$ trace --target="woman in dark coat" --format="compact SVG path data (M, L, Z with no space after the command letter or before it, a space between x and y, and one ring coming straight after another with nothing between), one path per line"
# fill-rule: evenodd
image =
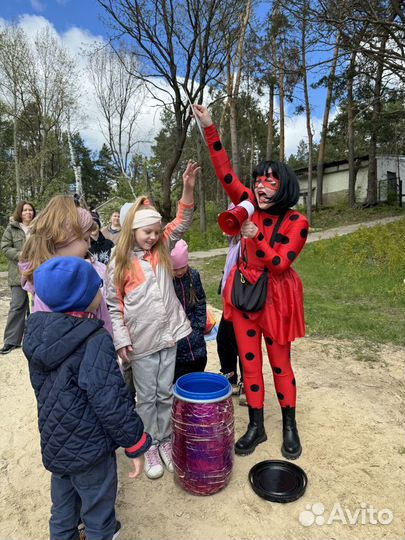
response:
M28 309L28 296L26 291L22 289L21 282L21 276L17 266L22 247L25 242L30 225L36 214L34 206L27 201L23 201L18 204L2 237L1 244L1 248L3 252L8 260L8 283L11 289L11 298L9 311L6 325L4 333L4 343L2 349L0 349L0 354L7 354L21 345L25 324L25 320Z

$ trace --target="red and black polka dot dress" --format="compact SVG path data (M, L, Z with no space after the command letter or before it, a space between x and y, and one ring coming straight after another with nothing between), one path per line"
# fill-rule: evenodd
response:
M305 329L302 282L291 265L295 261L305 244L308 232L308 222L305 216L293 210L289 210L284 214L272 248L269 243L281 212L272 207L266 211L256 209L250 220L258 227L257 235L252 239L241 238L241 252L247 260L247 267L240 258L240 266L246 278L251 282L256 282L266 265L268 272L268 294L265 306L258 313L243 313L234 307L231 300L232 285L237 267L233 268L227 280L224 292L224 317L233 322L239 350L244 369L244 380L246 393L249 405L253 407L263 407L264 387L262 373L261 337L264 336L274 378L277 393L281 407L295 407L296 391L295 380L290 361L290 346L294 338L305 336ZM218 178L235 206L243 200L249 200L257 207L254 193L243 185L235 174L226 152L223 147L215 126L211 125L205 131L211 158Z

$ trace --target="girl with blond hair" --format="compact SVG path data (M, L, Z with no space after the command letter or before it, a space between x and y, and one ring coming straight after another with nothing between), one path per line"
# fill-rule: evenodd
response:
M87 258L90 245L90 234L93 223L93 219L89 211L77 206L74 201L73 197L66 195L58 195L53 197L33 221L30 230L30 235L24 246L21 254L19 267L24 281L23 288L33 296L32 312L41 311L51 311L48 307L35 293L35 285L33 277L34 272L44 261L57 256L73 256ZM111 335L112 331L111 321L106 304L104 297L95 314L99 319L104 321L104 326ZM90 259L89 261L103 280L105 272L105 265Z
M191 326L173 288L170 251L192 224L195 180L200 167L190 160L183 175L183 193L178 205L176 218L162 230L162 217L145 196L139 197L126 214L119 240L107 269L107 301L113 324L113 336L115 347L123 363L131 365L137 400L137 411L144 423L145 429L153 437L153 445L145 455L145 473L150 478L157 478L163 475L162 459L169 471L173 472L170 419L172 400L172 385L175 368L177 342L191 333Z

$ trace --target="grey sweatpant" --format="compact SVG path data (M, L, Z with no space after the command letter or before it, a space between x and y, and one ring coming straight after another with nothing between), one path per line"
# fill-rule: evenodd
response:
M160 443L170 439L171 435L171 411L173 398L172 389L176 359L177 345L139 359L133 360L131 363L134 384L136 391L136 410L143 422L145 431L151 435L154 443Z
M25 327L26 318L29 306L27 292L20 286L11 286L11 295L10 306L5 329L4 332L4 344L18 346L22 345L21 344Z

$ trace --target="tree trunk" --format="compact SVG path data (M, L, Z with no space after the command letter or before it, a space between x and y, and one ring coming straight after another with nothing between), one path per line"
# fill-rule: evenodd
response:
M348 163L349 169L348 192L348 206L353 208L356 204L355 187L356 180L355 161L355 148L354 125L354 108L353 89L353 85L355 74L355 68L356 52L354 51L351 55L347 81L348 85L347 117L348 121L348 134L347 138L348 146Z
M267 135L266 154L266 160L271 160L273 151L274 139L274 83L270 81L269 88L269 101L268 124Z
M312 160L313 138L311 126L311 112L309 98L306 61L306 37L307 15L308 4L306 0L304 0L302 17L301 52L301 59L303 75L306 120L306 122L308 141L308 185L307 208L307 218L310 225L312 221Z
M152 188L149 175L148 172L147 166L147 162L145 159L144 164L143 172L145 185L148 196L151 196L152 192Z
M249 22L252 2L251 0L247 0L245 7L245 12L241 23L240 32L236 54L236 62L233 64L236 65L236 73L234 78L233 75L229 76L229 72L232 72L232 58L228 53L228 60L229 64L228 68L228 90L230 113L230 127L232 154L232 161L233 167L238 178L240 178L240 166L239 149L237 129L237 101L239 96L239 92L241 80L243 63L243 49L247 26Z
M200 232L204 233L207 229L206 210L206 203L205 180L205 176L202 170L198 176L198 183L199 203L198 208L199 206L200 222ZM202 142L200 138L198 138L197 143L197 160L200 164L202 162L201 158L202 150Z
M377 204L377 162L376 158L377 148L377 134L379 127L379 120L381 112L381 102L382 80L384 69L384 61L386 46L386 44L388 37L386 32L382 39L380 50L380 54L377 60L377 68L374 88L373 91L373 106L370 124L371 128L369 148L368 184L367 189L367 196L366 203L368 206Z
M170 221L171 217L171 182L173 173L181 157L186 136L187 126L185 129L181 128L177 129L176 145L171 158L168 162L163 175L162 184L163 198L162 209L163 217L166 222Z
M45 167L46 145L46 140L47 134L44 128L41 131L40 159L40 191L39 189L40 194L42 194L45 186Z
M280 134L279 155L279 161L285 161L285 123L284 100L284 71L283 67L280 67L278 84L279 88L279 96L280 118L279 124L280 126Z
M68 118L68 124L67 137L70 155L70 159L72 168L74 172L76 187L76 191L81 197L83 194L82 181L81 168L80 163L78 166L77 162L72 142L71 138L70 125L70 121Z
M217 192L217 199L218 205L221 211L227 208L228 201L226 193L221 184L218 180L216 180ZM224 126L225 120L226 110L228 106L228 101L226 101L222 111L218 128L219 135L221 140L223 139Z
M239 148L238 147L237 122L237 98L233 97L229 99L230 115L230 124L231 146L232 162L233 168L238 178L240 178Z
M17 118L15 114L13 124L13 135L14 157L15 178L16 196L16 201L20 201L21 199L20 175L19 166L18 138L17 135Z
M317 167L317 178L316 201L316 209L319 210L323 203L323 176L325 152L329 118L330 110L332 99L333 87L336 70L339 48L340 36L339 32L336 39L332 64L327 87L327 95L325 105L319 149Z

